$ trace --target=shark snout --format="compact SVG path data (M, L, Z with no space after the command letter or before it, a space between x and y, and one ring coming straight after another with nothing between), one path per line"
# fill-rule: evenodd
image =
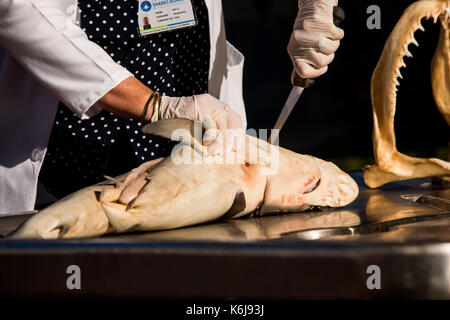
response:
M337 199L339 206L345 206L349 204L355 200L359 193L359 188L355 181L345 172L341 171L336 182L336 187L338 196Z
M320 183L311 195L311 204L322 207L339 207L347 205L354 201L360 191L355 181L346 173L330 162L328 162L318 159L316 159L321 172L321 176Z

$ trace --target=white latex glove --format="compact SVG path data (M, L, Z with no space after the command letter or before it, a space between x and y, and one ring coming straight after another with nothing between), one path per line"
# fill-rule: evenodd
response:
M160 105L158 110L154 110L151 121L156 121L166 119L181 118L185 118L196 121L201 121L205 132L203 136L203 145L207 146L207 150L210 155L217 155L231 149L237 151L241 145L242 141L241 137L243 130L241 117L224 103L209 94L202 94L186 97L174 97L162 96Z
M338 48L340 44L340 40L344 37L344 31L334 25L333 18L333 7L338 5L338 0L298 0L299 10L288 47L288 52L293 62L294 68L298 75L305 79L315 78L325 73L334 58L334 53Z

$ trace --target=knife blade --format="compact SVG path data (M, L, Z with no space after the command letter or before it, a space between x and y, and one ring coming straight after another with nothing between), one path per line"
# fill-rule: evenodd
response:
M279 136L280 131L283 127L292 111L299 99L305 88L311 86L315 81L311 79L306 79L308 81L304 81L303 86L297 85L295 84L305 79L301 79L294 71L293 76L293 86L289 95L284 105L280 114L272 131L271 130L271 135L268 142L272 144L276 143Z
M305 88L307 88L313 85L315 81L312 79L304 79L299 76L294 70L291 77L291 81L293 85L293 87L285 103L274 127L272 131L268 142L272 144L276 143L279 136L280 131L283 127L292 111L299 99ZM342 8L336 6L333 9L333 13L334 23L337 27L345 18L345 14Z

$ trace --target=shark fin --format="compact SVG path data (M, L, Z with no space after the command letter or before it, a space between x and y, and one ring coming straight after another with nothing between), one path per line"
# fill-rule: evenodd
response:
M143 133L156 135L175 141L183 143L190 146L199 153L204 154L204 150L205 148L202 144L202 140L203 132L202 123L197 121L193 121L188 119L171 119L169 120L162 120L150 123L144 126L142 130Z

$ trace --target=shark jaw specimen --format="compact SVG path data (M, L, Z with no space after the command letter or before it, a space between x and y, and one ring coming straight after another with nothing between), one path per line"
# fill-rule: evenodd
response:
M435 23L439 21L441 25L441 32L438 46L431 64L432 89L435 101L441 113L450 126L450 0L419 0L407 8L389 37L372 77L371 88L371 93L374 123L373 136L375 165L367 166L364 170L364 180L369 187L375 188L393 181L432 176L450 175L450 163L443 160L434 158L428 159L410 157L399 152L396 147L396 141L394 127L394 120L397 91L399 84L398 78L403 78L399 70L406 66L403 60L404 56L413 57L407 48L411 44L419 46L413 35L418 30L424 31L420 20L432 18Z
M257 211L260 215L281 212L298 212L307 210L313 207L341 207L350 203L358 196L358 187L353 179L333 164L310 156L295 153L250 136L245 136L245 145L256 148L243 148L243 162L235 163L179 163L173 160L173 156L148 162L126 174L103 183L83 189L57 202L29 219L10 238L41 238L46 239L92 237L113 233L172 229L221 219L238 218ZM192 122L188 120L170 120L156 122L145 127L143 132L150 133L156 132L168 138L173 138L172 132L181 128L190 128ZM269 146L279 151L277 170L267 175L268 158L250 162L249 159L255 151L259 152L261 147L266 151ZM182 153L197 153L192 145L195 139L188 136L188 142L178 150Z

